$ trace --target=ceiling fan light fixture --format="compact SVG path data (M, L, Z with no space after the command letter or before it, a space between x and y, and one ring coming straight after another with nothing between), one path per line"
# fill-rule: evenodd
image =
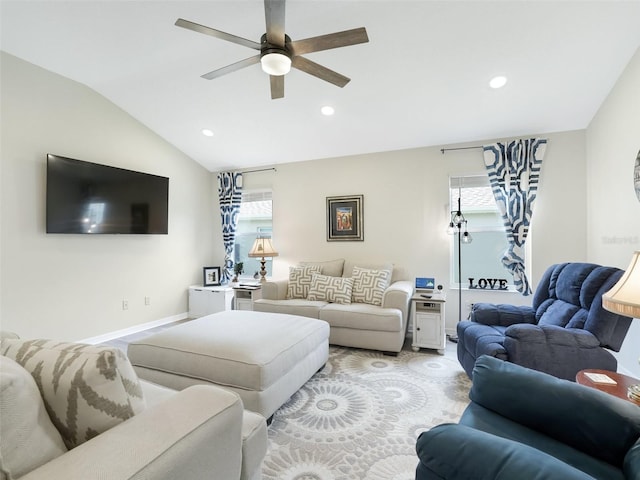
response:
M287 74L291 68L291 58L283 53L275 52L263 54L260 60L263 71L269 75L280 76Z

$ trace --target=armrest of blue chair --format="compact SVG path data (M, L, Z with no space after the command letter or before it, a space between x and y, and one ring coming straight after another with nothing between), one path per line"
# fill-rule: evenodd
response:
M460 424L443 424L421 434L417 442L416 449L420 460L416 474L416 479L492 479L561 478L565 480L585 480L585 473L535 448Z
M504 326L508 326L516 324L536 324L535 311L531 306L523 306L504 304L475 303L470 314L470 320L487 325Z
M624 461L623 467L623 471L626 478L631 479L635 479L640 478L640 438L627 454Z
M557 377L573 381L578 371L588 367L603 369L616 370L617 362L612 354L601 347L599 340L589 331L578 329L569 329L553 325L535 325L521 324L507 327L503 344L507 352L509 361L530 368L552 374Z
M554 325L541 325L520 324L509 326L505 331L505 336L509 337L517 341L533 344L546 344L551 346L577 348L595 348L600 347L600 342L592 333L586 330L565 328Z
M476 363L473 373L473 381L470 397L472 401L502 416L571 446L591 456L616 465L622 465L626 455L640 436L640 409L631 403L596 390L488 356L481 356Z

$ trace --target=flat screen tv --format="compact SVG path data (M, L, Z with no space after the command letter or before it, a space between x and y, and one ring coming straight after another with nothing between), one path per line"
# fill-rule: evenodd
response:
M165 177L139 172L48 154L47 159L46 222L46 233L75 234L168 234L168 201L169 179Z

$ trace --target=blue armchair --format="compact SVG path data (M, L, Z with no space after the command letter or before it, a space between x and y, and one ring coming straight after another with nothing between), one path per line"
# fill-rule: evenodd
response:
M564 263L550 266L543 276L534 294L532 306L521 306L481 303L474 304L469 320L459 322L457 327L458 339L457 351L459 362L471 378L476 359L483 355L487 355L551 374L562 379L574 380L578 371L589 368L616 370L618 361L607 349L619 351L632 319L605 310L602 306L602 294L609 290L623 274L623 270L586 263Z
M439 425L420 435L416 445L419 461L416 473L416 480L439 479L510 480L518 479L537 480L545 479L572 480L598 479L605 480L640 480L640 407L603 392L484 355L476 363L470 395L471 402L463 414L458 424Z

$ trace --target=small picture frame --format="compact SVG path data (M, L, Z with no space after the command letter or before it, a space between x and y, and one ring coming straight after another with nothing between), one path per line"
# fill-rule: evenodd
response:
M327 241L364 241L363 228L363 195L352 195L350 196L335 196L326 198L327 218Z
M217 286L221 285L220 279L221 277L221 267L203 267L203 284L206 288L206 286Z

